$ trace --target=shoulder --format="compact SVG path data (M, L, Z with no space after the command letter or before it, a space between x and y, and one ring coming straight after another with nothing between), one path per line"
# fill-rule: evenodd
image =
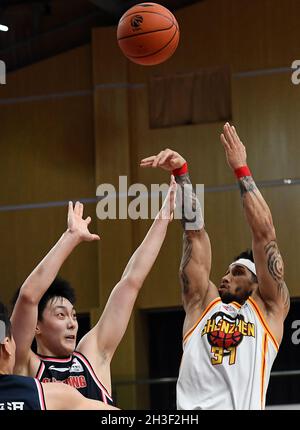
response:
M278 322L283 323L289 311L290 305L290 300L288 293L285 302L279 299L278 302L266 300L262 295L259 288L250 297L250 301L257 305L263 314L266 320L277 318ZM287 287L285 283L283 283L282 288L287 290ZM278 294L280 295L280 287L278 287Z
M277 341L278 348L282 340L284 325L284 321L286 316L283 311L275 307L269 307L263 300L258 292L249 298L247 302L252 308L263 328L268 334L269 332L270 337Z
M28 364L27 369L27 374L33 377L36 377L37 374L42 361L38 355L36 354L31 350L29 356Z
M20 364L20 363L15 365L14 370L14 374L22 376L33 377L35 377L38 371L41 361L41 359L32 351L30 351L29 354L27 362L25 363Z
M222 304L221 298L215 285L210 281L210 284L208 292L204 300L196 302L193 305L186 309L186 315L183 330L183 336L184 338L193 331L196 326L204 319L206 315L218 305Z

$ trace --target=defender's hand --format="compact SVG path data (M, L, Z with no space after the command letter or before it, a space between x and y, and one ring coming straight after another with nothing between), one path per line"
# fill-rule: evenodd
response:
M148 157L142 160L140 164L141 167L154 167L152 168L160 167L168 171L172 171L175 169L181 168L185 163L186 161L180 154L170 149L165 149L165 150L156 155Z
M72 202L70 200L68 210L68 231L73 234L77 236L80 241L89 241L100 240L100 237L98 235L90 233L88 229L88 225L89 225L91 221L91 217L87 217L86 219L83 219L83 211L84 207L83 204L77 201L74 207Z
M225 150L227 161L232 170L234 170L247 164L246 160L247 158L246 152L246 148L240 140L236 132L235 128L228 123L224 124L224 134L221 134L220 138L222 143Z
M159 218L164 219L169 219L169 221L172 221L174 212L176 206L176 202L177 184L173 175L171 175L171 179L169 189L165 199L162 205L162 207L158 215Z

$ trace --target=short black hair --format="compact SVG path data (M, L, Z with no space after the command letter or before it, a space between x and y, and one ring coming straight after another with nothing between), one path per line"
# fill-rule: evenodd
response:
M38 308L38 320L42 321L42 316L43 312L46 307L48 302L51 301L57 297L61 297L67 299L73 306L76 301L75 290L70 286L69 282L59 277L56 277L48 289L42 297L39 303Z
M5 337L9 337L11 340L12 335L11 324L6 306L1 302L0 303L0 321L4 321L3 322L5 326Z
M252 249L248 249L250 248L247 249L239 254L239 255L235 257L233 261L236 261L241 258L251 260L254 264L254 258ZM252 276L252 281L256 283L258 282L257 277L254 273L251 272Z
M250 248L247 249L239 254L239 255L234 258L234 262L235 261L241 258L248 259L252 261L253 263L254 261L253 253L252 249L248 249Z
M76 297L74 288L69 284L69 282L59 277L56 277L50 286L44 294L41 299L38 305L38 320L41 321L43 312L46 307L49 300L53 300L57 297L61 297L69 300L72 305L74 305L76 301ZM21 287L16 292L12 300L13 307L19 295Z

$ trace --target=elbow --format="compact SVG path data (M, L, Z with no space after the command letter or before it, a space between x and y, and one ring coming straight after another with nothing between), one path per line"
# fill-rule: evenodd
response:
M125 275L122 279L121 281L125 284L127 288L138 291L140 290L143 284L144 280L138 276L129 275Z
M271 220L269 217L262 220L261 221L259 227L255 229L253 229L253 234L254 238L258 241L261 241L268 242L276 239L276 234L272 219Z
M32 286L25 283L21 288L18 296L17 300L30 305L37 306L39 302L34 296Z
M193 238L197 238L203 234L205 230L203 227L202 229L198 230L186 230L184 231L184 235L185 235L192 239Z
M183 238L187 238L188 240L193 241L202 240L200 239L207 235L205 228L200 229L202 230L185 230L183 236Z

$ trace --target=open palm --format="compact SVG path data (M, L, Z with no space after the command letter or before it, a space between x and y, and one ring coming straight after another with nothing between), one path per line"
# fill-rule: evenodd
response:
M73 209L73 203L69 201L68 214L68 227L69 231L78 235L81 240L85 241L89 241L100 240L100 238L98 235L90 233L88 226L91 221L91 217L87 217L86 219L83 219L83 212L84 208L83 204L77 201Z

